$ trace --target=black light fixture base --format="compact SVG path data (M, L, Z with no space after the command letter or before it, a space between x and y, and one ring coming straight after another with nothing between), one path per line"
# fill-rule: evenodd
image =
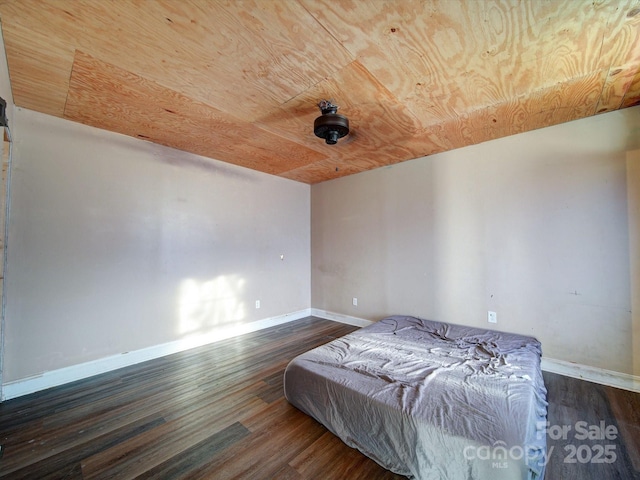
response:
M336 113L339 107L326 100L322 100L318 105L321 110L322 115L314 120L314 133L317 137L325 139L325 142L330 145L336 144L339 139L345 137L349 132L349 122L347 117Z

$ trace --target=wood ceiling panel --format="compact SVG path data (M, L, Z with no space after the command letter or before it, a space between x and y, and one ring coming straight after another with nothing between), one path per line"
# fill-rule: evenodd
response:
M548 2L479 1L473 2L458 2L449 0L426 2L416 0L397 2L335 2L328 0L303 0L307 7L388 89L427 125L492 105L534 90L574 78L578 78L609 66L600 59L602 40L607 30L607 17L621 5L612 1L601 4L571 0Z
M604 81L603 76L598 72L570 82L539 90L530 95L478 110L440 125L440 135L446 137L454 149L458 148L565 122L592 115L598 100Z
M313 184L362 172L371 168L364 165L351 163L333 159L327 159L283 173L282 177L305 183Z
M14 101L17 105L52 115L61 116L63 112L66 99L69 80L74 54L74 48L55 38L49 38L39 33L27 29L18 24L4 22L3 29L12 90Z
M321 99L332 99L340 108L338 113L346 115L354 126L374 123L374 127L358 134L362 140L369 136L368 143L375 142L375 132L381 130L384 138L387 134L390 141L398 137L414 134L420 126L415 117L394 97L358 62L352 63L285 103L275 112L258 119L257 123L273 131L290 131L298 138L303 138L316 144L324 145L313 133L313 120L321 114L317 104ZM336 149L325 146L324 150L330 153ZM353 128L359 132L360 128ZM383 140L378 138L378 142Z
M313 183L640 103L640 0L408 0L396 1L374 0L215 0L0 0L0 12L15 104L299 181ZM316 104L321 99L334 99L351 122L352 134L330 147L313 135L313 121L319 114Z
M627 93L633 82L636 75L640 68L640 64L634 64L632 65L627 65L617 68L614 67L608 74L596 109L596 113L601 113L615 110L620 108Z
M258 124L275 133L290 132L293 138L304 139L307 145L325 154L328 158L354 164L359 164L358 170L371 168L398 162L402 158L412 158L441 151L447 147L437 139L424 134L424 130L413 114L406 108L358 62L353 63L283 105L276 111L258 120ZM333 146L327 145L313 134L313 121L321 114L316 104L323 99L332 99L340 108L339 113L346 115L349 119L351 131L350 135Z
M97 127L213 158L223 158L228 162L268 173L276 174L324 159L322 154L298 144L276 136L249 123L229 116L205 104L192 100L180 93L167 89L148 80L78 52L73 67L68 98L64 114L65 118ZM273 155L273 151L278 151L278 155Z
M597 109L597 113L615 110L621 107L628 91L631 86L640 67L640 0L633 5L627 6L619 10L615 19L609 22L611 26L603 41L602 49L604 58L609 62L607 77Z
M624 108L634 106L640 104L640 68L636 73L627 91L626 92L622 102L621 108Z
M248 121L295 96L353 60L350 54L337 42L296 2L275 2L271 0L239 1L182 0L176 1L146 1L120 0L112 2L89 0L26 0L2 11L13 20L50 38L58 38L93 57L114 65Z
M616 7L607 18L604 34L601 43L600 68L604 68L613 69L626 64L636 64L640 62L640 46L638 43L640 36L640 0L629 0L616 2L611 5Z

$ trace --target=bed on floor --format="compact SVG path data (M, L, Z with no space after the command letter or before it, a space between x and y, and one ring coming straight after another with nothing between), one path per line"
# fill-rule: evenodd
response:
M392 316L305 353L292 360L286 368L284 379L285 396L289 402L324 425L348 445L357 449L391 471L415 479L462 480L543 479L546 462L546 393L540 368L541 345L532 337L437 322L406 316Z

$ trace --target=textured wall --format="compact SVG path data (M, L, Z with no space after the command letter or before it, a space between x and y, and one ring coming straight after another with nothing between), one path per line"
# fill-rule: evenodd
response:
M307 309L310 303L310 211L309 186L26 110L16 109L11 219L10 223L4 382L8 382L49 371L113 355L199 335L214 335L218 329ZM255 309L256 299L261 301L261 309Z
M538 336L548 357L633 374L632 320L630 290L630 262L626 151L639 146L640 106L432 156L312 186L312 308L374 320L390 314L411 314L454 323L488 327L487 310L497 311L498 329ZM358 307L352 306L352 297L358 297Z
M640 377L640 149L627 152L627 180L628 202L629 230L630 263L631 275L631 303L633 330L633 374Z

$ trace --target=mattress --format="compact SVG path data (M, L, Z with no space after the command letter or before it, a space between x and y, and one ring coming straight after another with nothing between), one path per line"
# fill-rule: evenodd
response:
M540 368L541 346L533 337L431 321L409 316L392 316L298 356L289 363L284 374L285 396L290 403L324 425L348 445L360 451L393 472L420 480L517 479L543 479L546 462L546 393Z

